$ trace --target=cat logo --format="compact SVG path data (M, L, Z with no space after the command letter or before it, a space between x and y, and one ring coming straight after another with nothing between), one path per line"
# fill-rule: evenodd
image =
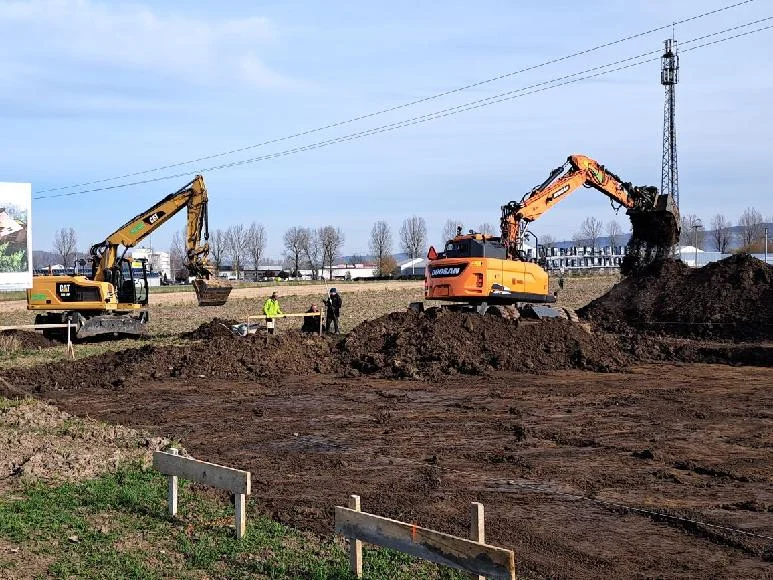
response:
M158 211L146 217L143 221L148 224L152 225L156 222L167 213L163 211Z
M70 296L70 286L72 286L68 283L59 283L58 286L57 293L60 297L65 298Z

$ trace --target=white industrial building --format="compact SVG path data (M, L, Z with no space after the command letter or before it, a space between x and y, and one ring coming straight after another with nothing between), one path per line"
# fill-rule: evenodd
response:
M136 260L146 259L147 261L149 276L149 281L153 278L159 278L159 284L165 275L167 280L173 280L171 269L171 257L168 252L156 251L148 248L140 247L132 248L132 258Z

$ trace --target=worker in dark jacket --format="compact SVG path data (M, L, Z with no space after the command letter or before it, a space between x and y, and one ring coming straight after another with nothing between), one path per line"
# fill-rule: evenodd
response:
M303 332L315 333L321 331L321 321L319 315L304 316L303 324L301 330ZM316 304L312 304L307 311L307 313L319 313L319 309Z
M339 334L339 321L340 311L342 304L342 300L340 296L337 292L336 288L331 288L329 292L329 297L325 302L327 307L326 314L326 332L330 332L331 321L333 323L336 334Z

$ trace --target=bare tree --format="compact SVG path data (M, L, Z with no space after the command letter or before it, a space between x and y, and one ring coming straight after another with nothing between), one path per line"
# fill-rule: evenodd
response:
M426 248L427 232L426 223L423 217L414 216L405 219L401 227L400 234L401 247L409 256L412 261L425 252ZM412 273L415 273L415 268L412 264Z
M692 245L701 249L703 248L705 234L705 230L699 217L694 214L681 215L681 228L679 244L683 246L686 245Z
M233 269L237 280L239 279L239 274L243 266L244 257L246 253L247 237L247 229L241 224L231 226L225 231L227 252L231 259Z
M303 253L312 272L312 278L317 280L323 267L323 249L320 239L319 232L309 228L305 233Z
M545 248L550 248L554 247L556 243L555 240L552 235L548 234L543 234L540 239L541 243L541 247L542 246Z
M581 223L579 232L573 237L574 241L590 247L594 252L597 247L599 238L603 229L603 223L598 219L592 216L587 218Z
M184 241L186 234L185 230L181 231L177 230L174 234L171 241L170 250L170 265L173 277L178 280L186 279L189 273L185 266L187 256Z
M370 251L376 259L376 266L375 276L386 276L391 272L391 268L385 271L385 259L392 256L392 234L389 225L384 221L377 221L373 226L371 232L370 247Z
M295 226L288 229L284 235L284 241L285 253L293 268L292 274L294 277L299 275L301 257L307 245L307 240L309 233L307 229L300 226Z
M762 239L764 235L764 222L762 214L756 208L748 207L741 216L738 222L740 228L741 240L744 248L748 247Z
M220 229L216 229L210 236L209 243L209 255L214 266L216 275L220 272L223 260L227 253L225 232Z
M246 249L255 270L255 280L257 281L260 262L266 249L267 239L265 228L262 224L252 222L246 233Z
M446 242L456 236L458 231L463 231L463 224L461 221L449 219L445 223L442 232L443 239L442 242L443 248Z
M727 217L721 214L717 214L712 218L711 225L712 229L711 236L716 250L722 253L726 253L728 249L731 239L731 233L730 231L731 223Z
M622 234L622 229L619 223L615 220L611 220L607 225L606 229L609 241L609 244L612 248L614 254L614 248L619 245L620 238Z
M497 230L491 223L485 222L478 226L478 232L486 236L493 236L498 234Z
M328 225L319 229L317 233L322 250L323 260L323 268L326 264L329 269L329 279L332 280L333 274L333 267L335 259L339 256L343 246L345 237L341 229Z
M77 256L77 234L71 226L70 228L62 228L55 233L54 241L53 245L55 253L60 257L65 268L69 267Z

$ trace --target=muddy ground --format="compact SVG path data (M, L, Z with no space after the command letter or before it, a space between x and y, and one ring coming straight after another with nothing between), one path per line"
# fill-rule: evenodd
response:
M769 458L773 441L773 369L719 365L657 365L632 366L628 372L600 374L574 370L532 375L510 372L426 382L312 374L251 380L169 379L124 385L120 390L94 387L46 392L40 396L69 412L142 429L183 442L193 456L249 470L254 474L250 508L295 526L325 534L333 533L333 506L342 504L350 493L361 494L364 510L465 535L469 501L482 501L485 506L488 541L515 548L520 571L533 577L570 578L626 577L685 577L761 578L773 575L773 542L733 532L650 515L575 497L581 496L773 536L773 467ZM540 492L521 484L535 485L570 495Z

